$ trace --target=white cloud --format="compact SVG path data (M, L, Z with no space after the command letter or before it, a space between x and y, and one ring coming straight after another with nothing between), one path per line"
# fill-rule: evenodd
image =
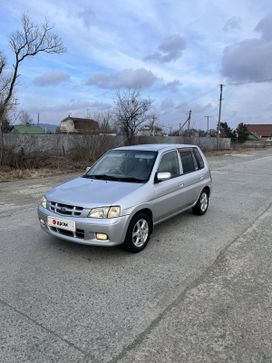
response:
M55 86L60 84L66 82L70 81L70 75L64 72L51 71L43 74L33 79L33 84L37 86Z
M161 88L167 90L168 90L175 93L178 92L180 87L181 87L182 83L178 80L172 80L174 81L166 82L165 85Z
M222 74L230 79L240 81L257 81L265 79L272 79L272 65L271 61L272 57L272 16L269 16L262 19L257 25L256 30L261 32L261 36L259 39L255 38L246 39L242 41L226 47L223 54L222 67Z
M109 89L130 88L147 88L152 86L158 78L150 71L145 69L141 68L134 70L130 69L126 69L122 71L113 74L97 73L92 75L87 82L87 85L95 85L101 88Z
M264 40L269 42L272 41L272 15L268 15L262 19L261 20L257 25L255 29L256 31L260 31L262 33L262 37Z
M223 28L223 30L227 32L236 31L241 29L241 18L237 16L232 16L234 17L229 18L225 24Z
M167 37L162 41L158 47L158 50L151 54L145 57L146 60L154 60L161 63L174 61L178 59L182 56L182 53L186 46L186 42L185 42L184 38L177 34L175 34Z
M174 102L172 98L168 97L163 99L160 105L160 109L163 111L168 110L174 107Z

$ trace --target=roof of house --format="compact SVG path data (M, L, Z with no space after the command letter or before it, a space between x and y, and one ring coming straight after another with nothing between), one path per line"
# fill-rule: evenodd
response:
M79 130L94 129L98 128L99 126L98 122L94 120L85 118L79 118L68 116L63 121L71 120L75 123L74 124L75 129Z
M14 130L19 133L26 134L36 134L45 133L44 129L38 126L34 125L14 125Z
M272 135L272 124L248 124L246 125L248 130L249 131L263 137L271 137Z

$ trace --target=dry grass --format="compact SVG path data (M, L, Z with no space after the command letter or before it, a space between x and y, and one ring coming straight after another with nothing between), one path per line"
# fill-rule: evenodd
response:
M42 177L47 177L51 176L60 175L69 172L69 171L62 169L50 169L42 168L40 169L17 169L1 170L0 173L0 183L22 179L28 179Z
M22 164L23 167L7 166L1 166L0 173L0 182L4 182L16 180L21 179L28 179L40 177L46 177L64 174L65 173L72 173L78 171L83 171L91 162L88 160L73 160L67 157L47 157L45 158L41 157L40 160L33 162L29 162Z
M243 148L238 148L227 150L214 150L204 151L204 154L207 156L220 156L228 154L230 154L245 153L254 150L256 150L256 148L249 148L241 147Z
M43 177L79 171L83 171L86 167L91 164L101 156L105 152L114 146L109 143L86 139L84 144L80 144L72 152L55 155L49 155L46 153L38 153L26 154L23 149L16 153L10 150L3 150L3 158L1 159L0 172L0 182L22 179L39 177Z

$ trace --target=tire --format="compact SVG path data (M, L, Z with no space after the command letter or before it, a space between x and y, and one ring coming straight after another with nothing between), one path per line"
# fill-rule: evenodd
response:
M152 220L147 214L143 213L139 213L133 217L128 227L126 236L125 240L123 244L123 248L130 252L135 253L142 251L146 246L150 238L151 233L152 229Z
M193 213L197 215L203 215L207 212L209 205L209 193L205 188L201 193L199 198L196 204L192 209Z

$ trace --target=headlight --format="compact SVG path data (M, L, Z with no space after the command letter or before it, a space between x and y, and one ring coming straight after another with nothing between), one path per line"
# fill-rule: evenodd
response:
M46 209L47 207L47 199L43 196L41 199L40 204L42 207Z
M120 216L121 210L120 206L113 206L111 207L102 207L91 209L90 213L89 213L88 217L95 218L116 218Z

